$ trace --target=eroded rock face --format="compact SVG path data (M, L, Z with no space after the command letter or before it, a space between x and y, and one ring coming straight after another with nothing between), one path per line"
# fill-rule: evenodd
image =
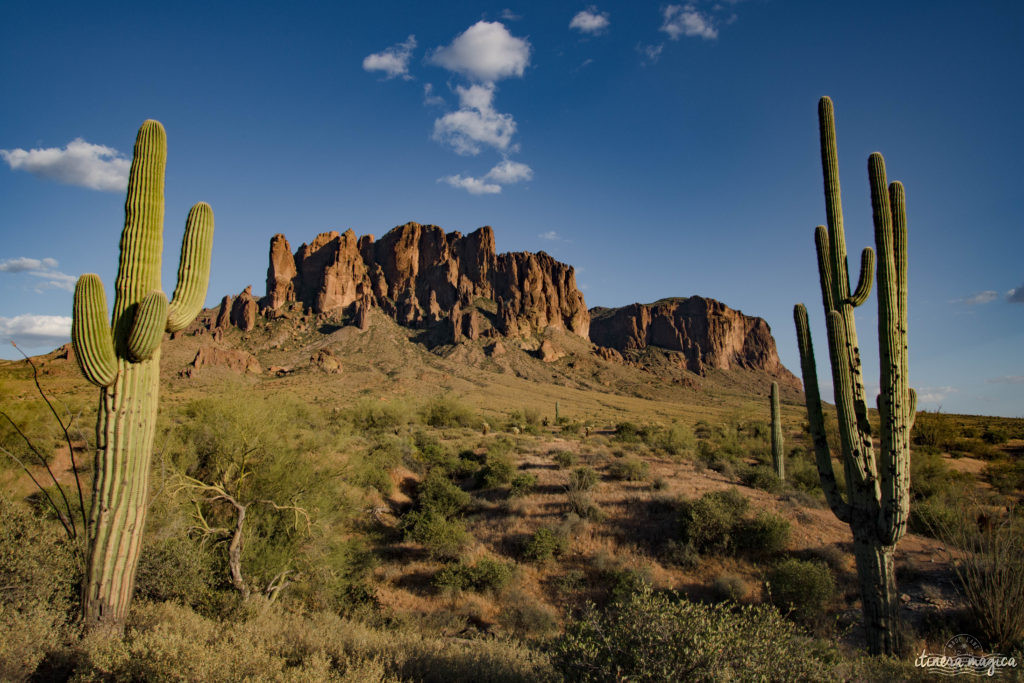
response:
M230 321L235 326L244 331L251 331L255 325L257 310L257 305L255 300L252 296L252 288L250 284L234 300L231 306ZM220 327L219 322L219 315L218 318L218 327Z
M454 335L474 338L482 334L480 318L459 312L481 299L499 304L494 323L504 335L541 331L554 326L587 338L590 318L581 292L577 287L573 268L542 252L496 254L493 229L486 226L464 236L458 232L446 233L438 226L409 223L393 229L378 240L371 235L358 237L350 230L340 234L335 231L320 234L309 244L303 244L293 256L283 235L274 235L271 243L266 295L261 304L269 316L290 301L299 301L315 313L340 313L357 303L356 315L365 321L364 307L376 306L403 325L421 327L437 324L451 324Z
M621 351L644 348L649 345L682 352L686 359L687 369L702 374L709 369L727 370L737 368L761 370L777 376L792 377L779 360L770 328L764 319L745 315L715 300L694 296L687 298L664 299L652 304L634 304L617 309L599 308L591 309L590 339L597 345Z
M240 350L224 349L212 346L203 346L198 351L192 363L179 373L184 377L193 377L197 371L204 367L222 367L237 373L248 373L260 374L262 369L257 359L250 353Z

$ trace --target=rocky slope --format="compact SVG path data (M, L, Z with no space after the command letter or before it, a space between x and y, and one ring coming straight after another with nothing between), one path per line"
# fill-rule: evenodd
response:
M377 241L372 235L357 237L353 231L320 233L310 244L304 244L293 254L284 234L271 238L267 293L259 304L269 318L281 314L295 304L318 314L352 313L363 318L368 307L378 307L403 326L428 327L444 322L455 341L462 337L474 339L483 334L506 335L562 329L587 338L590 316L576 283L574 269L543 253L496 253L493 229L486 226L464 236L458 232L446 233L438 226L409 223L393 229Z
M792 377L779 360L769 325L761 318L745 315L715 300L697 296L686 298L668 298L649 304L635 304L615 309L596 307L591 310L590 338L596 344L623 352L655 346L680 352L685 356L687 369L703 375L708 369L729 370L735 368L761 370L773 375Z

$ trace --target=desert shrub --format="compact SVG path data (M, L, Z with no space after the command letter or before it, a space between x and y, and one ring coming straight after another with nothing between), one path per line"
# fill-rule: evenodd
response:
M777 608L801 623L808 625L820 623L835 592L835 582L829 567L822 563L791 558L778 563L768 574L766 585L770 600Z
M644 588L601 611L590 605L579 618L568 621L565 633L554 641L551 655L554 666L570 681L659 681L780 680L780 663L785 662L785 678L793 680L828 680L826 665L807 650L792 627L771 608L747 607L734 611L725 605L706 605L679 599Z
M525 542L522 549L522 557L527 560L538 562L544 562L562 554L568 549L569 542L567 536L547 527L541 527L530 536Z
M609 466L609 476L616 480L633 481L642 481L647 478L649 467L647 462L635 457L627 457L612 462Z
M571 421L566 418L562 418L561 425L561 430L563 434L573 435L577 435L582 432L585 426L583 422L577 421Z
M514 498L525 496L532 492L537 484L537 479L535 475L525 472L519 472L513 476L510 483L509 496Z
M598 520L603 519L604 515L603 511L592 500L587 492L576 489L570 486L567 491L567 501L569 514L575 515L581 519L594 520Z
M432 427L440 428L463 427L472 427L478 424L480 420L476 415L473 410L450 395L443 394L434 397L423 406L420 412L421 417L424 423Z
M425 469L439 468L448 473L457 472L460 460L450 452L433 434L421 430L414 433L413 443L419 455L419 459L425 467L416 471L421 472Z
M559 468L564 469L570 467L576 463L576 457L572 452L562 450L557 452L552 456L555 463Z
M780 492L783 486L781 480L771 468L763 465L757 465L751 466L747 465L740 468L739 474L740 480L744 485L773 493Z
M502 453L488 453L486 460L478 475L480 485L484 488L493 488L510 482L516 470L514 463L509 455Z
M1024 491L1024 458L1012 459L1007 458L992 461L986 464L984 474L992 486L1003 494L1007 494Z
M992 445L998 445L1006 443L1010 437L1008 432L1004 429L997 427L990 426L985 429L980 438L986 443Z
M751 589L748 583L742 577L732 574L720 574L714 581L712 588L715 595L719 600L726 600L738 603L744 600L750 593Z
M741 520L737 525L733 533L736 539L737 550L754 556L775 554L784 550L789 539L790 531L790 522L782 516L762 510L753 518Z
M423 545L433 557L441 559L456 558L471 539L461 520L447 517L433 509L418 509L407 513L402 517L402 525L407 540Z
M556 613L552 608L531 595L519 592L514 592L506 598L505 605L497 618L500 624L508 631L519 638L544 636L555 630L558 624Z
M533 434L539 433L540 427L542 426L543 418L539 410L534 407L526 407L520 410L512 411L509 418L508 429L518 429L524 433Z
M939 412L917 411L911 433L911 441L916 445L925 446L945 450L950 448L958 434L958 429L950 416Z
M456 486L440 469L432 469L419 485L417 492L417 504L420 509L433 511L443 516L450 517L456 515L466 508L472 500L470 494Z
M915 452L911 460L911 478L910 489L911 501L908 527L912 532L933 535L935 530L948 523L972 484L970 475L951 470L944 459L936 453L924 452Z
M821 489L819 471L812 455L804 453L799 457L792 457L787 462L786 478L788 483L795 489L809 493L818 493ZM838 478L842 473L838 463L834 463L833 470L837 477L837 484L839 484ZM841 486L840 491L845 489Z
M677 456L686 455L695 451L696 447L696 440L692 432L684 426L677 424L673 424L662 431L657 437L654 446L660 450L670 455Z
M1024 648L1024 574L1020 568L1020 551L1024 544L1024 522L1012 507L1004 513L961 505L953 521L937 528L937 536L949 545L961 548L964 552L952 560L958 589L968 605L977 624L993 645L1005 651Z
M569 476L569 487L570 491L586 492L594 488L599 481L599 477L596 471L592 467L584 466L573 469Z
M636 593L649 589L652 583L650 577L649 571L628 567L612 567L602 572L602 578L608 588L608 597L611 602L621 602L627 600Z
M0 493L0 680L25 680L46 655L60 647L73 611L77 605L80 574L74 546L61 529L34 514L25 506L12 501Z
M710 492L693 501L684 502L681 507L680 516L681 540L685 543L691 545L697 552L724 551L731 547L733 530L748 508L749 502L736 488L726 490Z
M627 442L636 442L641 440L641 427L629 421L625 421L616 425L614 438L620 441Z
M148 539L141 551L136 577L135 594L137 598L159 601L175 600L190 606L198 611L202 611L213 603L215 587L223 581L223 577L217 573L215 557L196 542L187 537L171 536L163 539Z
M472 565L462 563L448 565L437 573L433 582L438 589L452 591L498 592L507 587L511 581L514 569L512 565L488 558L482 558Z
M667 490L669 485L667 479L662 476L658 476L653 480L652 484L652 488L657 491L662 491Z
M341 413L356 431L367 433L377 434L389 432L396 433L403 427L409 424L413 418L413 412L408 405L399 401L386 402L367 399L360 399Z

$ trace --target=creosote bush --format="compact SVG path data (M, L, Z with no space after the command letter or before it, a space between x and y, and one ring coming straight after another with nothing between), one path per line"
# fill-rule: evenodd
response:
M766 581L771 603L797 621L809 626L819 624L825 615L825 610L835 595L835 582L829 567L822 563L790 558L779 563L769 572Z
M726 551L732 548L733 540L733 531L749 507L749 502L736 488L710 492L693 501L687 501L682 504L680 514L681 540L701 553Z
M530 536L523 545L522 557L527 560L535 562L545 562L563 554L568 548L569 543L568 536L548 527L541 527Z
M625 457L615 461L610 464L608 469L609 475L612 479L623 481L642 481L647 478L649 467L647 462L635 457Z
M449 565L440 570L435 576L433 582L435 587L443 591L450 591L499 592L509 585L512 579L514 567L510 564L487 558L482 558L473 564L462 563Z

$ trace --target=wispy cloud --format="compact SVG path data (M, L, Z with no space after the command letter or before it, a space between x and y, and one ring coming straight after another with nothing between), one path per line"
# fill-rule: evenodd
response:
M447 103L444 98L436 94L431 83L425 83L423 88L424 98L424 105L429 106L443 106Z
M646 45L637 43L636 50L642 55L644 63L656 63L662 54L664 47L664 43L655 45L651 44Z
M0 155L12 170L23 170L42 178L102 191L125 191L131 161L114 148L90 143L81 138L76 138L63 148L15 149L0 149Z
M986 383L995 384L1024 384L1024 375L1008 375L1004 376L986 379Z
M551 241L557 241L561 239L557 232L553 230L542 233L537 236L544 240Z
M949 386L943 386L939 387L923 387L918 390L918 404L939 404L949 396L958 391L955 387Z
M504 8L499 16L506 21L518 21L522 19L522 16L517 14L508 8Z
M13 341L26 347L48 345L57 346L70 340L72 317L26 314L10 318L0 317L0 340L7 342Z
M480 153L483 144L502 151L508 150L513 136L516 130L516 122L511 115L497 112L493 106L495 88L492 83L481 85L474 85L467 87L457 86L456 91L460 100L460 109L435 120L433 135L434 139L450 146L460 155L476 155Z
M710 40L717 38L718 32L712 23L709 16L701 12L692 4L684 5L667 5L663 10L663 23L659 30L667 34L673 40L677 40L683 36L691 37L695 36Z
M1007 292L1006 297L1007 301L1011 303L1024 303L1024 283L1022 285Z
M992 290L987 290L967 296L950 300L950 303L971 305L971 306L987 304L999 298L999 292Z
M445 182L454 187L463 189L472 194L500 194L503 185L527 181L533 179L533 170L526 164L505 159L495 166L481 178L459 174L440 178L438 182Z
M592 35L599 35L607 30L610 24L609 15L607 12L599 12L596 7L590 6L585 10L578 12L572 19L568 28L579 31L580 33Z
M384 71L386 79L401 77L406 80L411 80L412 76L408 73L408 67L412 52L418 44L414 35L409 35L406 41L390 46L381 52L368 55L363 61L363 68L367 71Z
M456 188L463 189L470 193L475 195L492 194L499 194L501 191L501 186L493 183L488 183L483 179L457 174L439 178L437 182L444 182Z
M73 291L76 278L58 270L58 260L51 258L36 259L27 257L19 257L0 261L0 272L15 273L24 273L38 279L35 286L36 291L42 291L48 289L62 289L68 291Z
M528 40L512 36L502 23L479 21L457 36L450 45L436 48L429 56L430 62L481 83L491 83L504 78L522 76L530 61L531 46Z

